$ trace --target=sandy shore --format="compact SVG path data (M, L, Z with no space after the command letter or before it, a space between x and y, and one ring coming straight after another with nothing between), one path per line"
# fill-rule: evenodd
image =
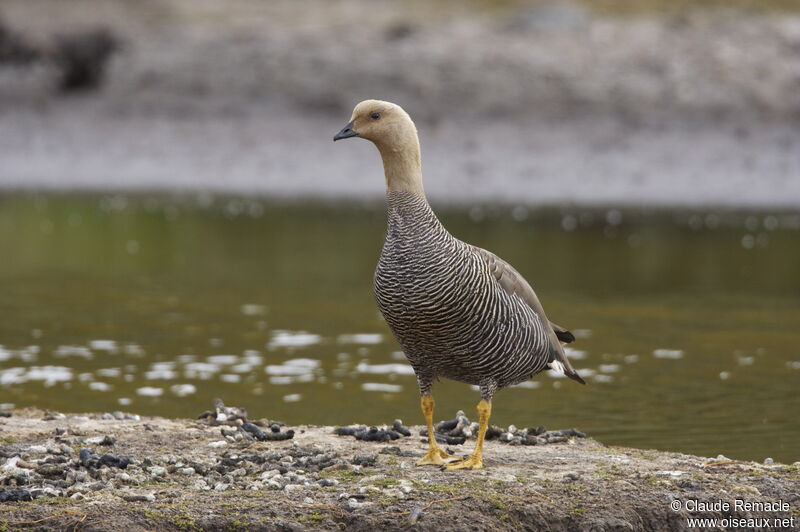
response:
M793 465L755 463L608 446L589 438L529 446L487 441L485 470L446 472L413 465L425 448L414 426L411 436L384 443L367 442L333 434L333 427L295 426L293 439L278 441L251 441L231 426L211 426L207 420L175 420L118 414L61 415L26 409L0 421L0 497L34 498L26 502L0 502L0 529L54 530L204 530L212 529L281 530L354 529L488 530L505 529L548 530L685 530L690 517L789 519L790 527L771 525L765 529L800 530L800 462ZM762 512L733 505L760 502L784 504L784 510ZM710 508L695 511L691 501L730 503L730 509ZM459 455L472 449L472 441L453 447Z
M723 207L790 209L800 206L800 129L786 124L748 124L744 139L736 123L691 124L681 123L631 127L611 117L553 121L535 119L524 125L496 122L466 121L421 127L426 192L434 203L468 204L498 202L516 205L577 205ZM353 199L382 200L385 183L378 153L369 143L358 139L333 144L332 135L347 119L350 112L308 120L267 106L243 116L219 115L166 120L158 116L122 116L102 110L97 102L85 101L49 109L43 117L37 110L10 111L0 123L1 189L12 190L144 192L203 192L285 198Z

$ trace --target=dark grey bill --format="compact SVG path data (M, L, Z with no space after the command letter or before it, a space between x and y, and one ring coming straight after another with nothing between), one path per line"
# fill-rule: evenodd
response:
M358 134L353 128L353 121L351 121L339 132L333 137L334 142L335 141L352 137L358 136Z

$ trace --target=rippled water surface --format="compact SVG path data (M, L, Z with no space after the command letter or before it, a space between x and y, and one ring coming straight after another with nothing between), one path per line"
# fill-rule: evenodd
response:
M0 409L31 406L77 412L123 410L143 414L192 417L209 408L214 397L248 409L252 416L315 424L421 422L415 377L374 306L370 283L385 229L382 206L279 205L241 199L42 196L13 195L0 198ZM534 211L521 207L440 210L440 217L455 235L502 255L533 283L552 320L572 329L579 338L568 354L590 385L585 387L548 373L496 395L493 421L500 425L576 427L607 443L761 460L767 456L790 462L800 459L800 217L794 214L699 212L643 214L612 210ZM472 413L479 395L467 385L443 381L434 388L439 418L450 417L459 408Z

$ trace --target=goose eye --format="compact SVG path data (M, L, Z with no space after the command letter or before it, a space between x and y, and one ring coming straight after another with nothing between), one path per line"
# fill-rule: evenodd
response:
M371 118L375 120L378 120L380 118L381 114L376 112L371 114Z

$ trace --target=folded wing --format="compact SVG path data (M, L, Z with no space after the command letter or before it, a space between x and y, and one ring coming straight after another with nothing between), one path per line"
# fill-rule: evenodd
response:
M487 263L492 274L504 291L510 295L517 295L537 314L544 324L549 324L549 327L545 327L548 337L550 350L548 363L553 367L562 366L566 376L582 384L586 383L574 369L565 354L561 342L569 343L575 340L574 335L564 328L549 322L542 306L530 284L509 264L494 254L484 249L472 246L474 251Z

